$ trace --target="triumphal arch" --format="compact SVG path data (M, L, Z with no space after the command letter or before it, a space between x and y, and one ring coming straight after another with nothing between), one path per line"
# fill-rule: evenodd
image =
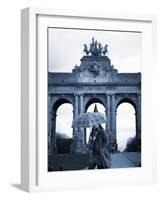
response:
M107 121L106 126L106 133L108 134L110 143L112 148L117 150L116 127L116 115L117 107L122 103L127 102L131 104L135 109L136 123L136 138L139 148L141 143L141 73L120 73L115 69L110 60L108 56L108 52L107 47L109 45L102 46L102 44L97 42L93 37L89 47L84 43L84 51L85 55L81 58L81 62L80 67L76 65L73 69L71 73L48 73L48 141L49 153L52 154L56 153L56 116L57 110L62 104L67 103L72 104L73 108L73 120L80 114L87 111L88 107L93 103L101 103L105 108ZM86 144L84 137L84 129L79 129L73 128L73 142L71 146L71 153L80 153L84 152L84 148Z

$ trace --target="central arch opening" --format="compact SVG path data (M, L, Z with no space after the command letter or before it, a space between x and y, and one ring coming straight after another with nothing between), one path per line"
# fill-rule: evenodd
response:
M134 106L130 103L126 102L121 102L118 107L117 110L117 131L116 129L117 135L116 134L117 138L118 149L121 153L122 152L126 150L127 150L127 144L131 142L131 141L135 139L136 135L136 123L135 110Z
M101 100L94 98L95 99L91 99L86 105L86 109L85 107L86 112L99 112L104 114L105 116L105 107ZM85 131L85 140L86 144L87 144L89 140L89 136L91 131L91 128L86 128ZM102 126L105 130L105 124L106 123L102 124Z

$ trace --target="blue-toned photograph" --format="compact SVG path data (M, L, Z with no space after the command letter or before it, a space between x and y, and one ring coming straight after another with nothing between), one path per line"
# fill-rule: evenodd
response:
M48 142L48 171L89 170L95 169L128 168L141 167L141 78L142 56L142 32L137 32L106 30L95 30L51 27L47 29L48 42L47 46L48 50Z

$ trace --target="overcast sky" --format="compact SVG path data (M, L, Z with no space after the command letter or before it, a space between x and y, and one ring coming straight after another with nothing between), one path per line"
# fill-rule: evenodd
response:
M48 51L49 55L48 60L48 68L50 72L71 72L75 65L80 65L80 60L83 56L83 44L87 44L88 48L93 36L94 38L103 45L108 44L108 56L111 60L111 62L118 71L119 72L141 72L141 50L142 52L141 43L141 33L127 32L105 31L78 30L66 29L62 29L48 28ZM135 136L135 112L133 107L129 103L124 103L118 107L117 112L117 138L119 150L123 150L126 146L128 138ZM65 104L60 106L57 113L57 121L56 128L57 132L63 133L72 138L72 130L71 125L73 116L72 115L73 107L69 104ZM104 113L104 106L97 104L99 112ZM88 111L93 112L94 104L89 107ZM89 136L89 129L88 131L87 131Z
M111 59L111 63L121 72L141 72L141 33L128 32L104 31L79 30L69 29L64 29L48 28L48 39L49 57L48 61L49 65L49 71L60 72L71 72L75 65L79 65L81 59L83 55L83 44L87 44L89 46L93 36L99 42L101 42L103 46L108 43L108 57Z

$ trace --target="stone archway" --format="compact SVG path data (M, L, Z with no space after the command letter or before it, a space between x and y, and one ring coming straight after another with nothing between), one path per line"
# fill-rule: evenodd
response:
M122 97L124 98L121 97L117 103L116 108L117 111L118 106L123 103L128 103L132 105L134 108L136 112L137 105L136 104L136 100L135 99L131 97L132 98L128 97Z
M56 140L57 154L70 154L71 152L71 147L73 140L73 130L71 126L73 118L73 108L72 104L68 103L62 103L58 108L56 114Z
M50 120L49 125L50 126L49 129L50 129L48 139L49 137L48 141L49 151L50 154L53 153L55 154L57 152L56 139L56 123L57 111L60 106L66 103L68 103L72 105L72 102L67 98L63 98L65 97L61 98L60 98L55 101L54 102L52 106L51 107L50 117L49 122Z
M136 136L137 150L140 151L141 151L141 103L140 94L131 94L131 96L130 94L128 98L126 94L126 97L124 97L120 96L118 101L116 102L116 106L115 111L116 109L116 116L117 114L117 109L121 104L126 103L130 104L134 109L135 113L135 128L136 134L135 138Z
M111 64L110 58L106 55L107 51L103 53L98 53L91 52L85 51L86 55L83 55L79 66L77 65L73 68L71 73L60 73L48 72L48 96L49 94L48 103L48 118L49 124L48 128L49 138L49 146L51 149L54 139L54 133L51 121L53 121L56 114L56 110L62 103L69 102L73 105L73 117L74 119L79 115L84 112L86 112L87 108L90 104L95 102L100 103L105 106L106 114L106 118L109 120L106 124L106 130L109 135L109 140L111 147L115 150L117 150L116 132L116 111L118 106L123 102L128 102L132 104L135 108L136 112L136 135L138 142L138 148L142 147L141 146L141 73L119 73L117 69ZM73 141L72 153L83 153L84 138L84 134L82 129L78 130L76 127L73 131ZM99 50L96 48L97 52Z
M127 144L128 144L131 139L131 141L133 140L134 142L136 135L136 112L134 106L130 103L126 102L122 102L117 106L116 127L116 138L117 142L118 150L122 152L123 151L127 150Z
M104 104L102 99L98 97L91 97L88 101L85 106L85 112L102 112L105 116L106 114L106 108ZM89 131L90 130L86 128L84 131L84 139L87 144L88 141ZM106 129L106 127L104 124L104 128ZM90 108L92 105L93 107L90 109ZM96 107L96 111L95 109Z
M85 106L85 111L86 113L88 108L91 104L95 103L99 103L103 105L105 107L104 103L102 99L98 97L91 97L88 101Z

